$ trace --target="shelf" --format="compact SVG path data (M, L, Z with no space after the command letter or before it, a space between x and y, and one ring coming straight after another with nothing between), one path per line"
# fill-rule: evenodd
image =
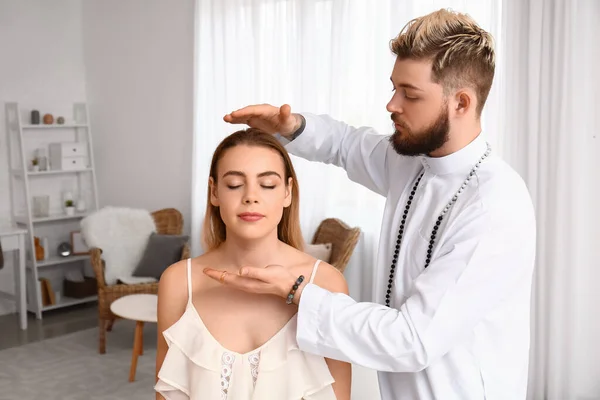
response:
M97 299L97 295L81 298L73 298L61 296L60 301L55 304L51 305L43 306L41 311L48 311L54 309L56 309L73 305L86 303L98 300Z
M73 255L62 258L56 250L56 245L67 238L71 231L80 229L78 226L82 219L98 210L97 185L93 157L91 126L88 107L85 102L73 102L71 114L65 109L54 114L56 119L50 124L43 124L43 119L34 125L29 117L30 110L21 110L18 102L5 102L5 122L7 127L9 180L11 190L19 200L13 208L12 219L15 225L22 229L27 228L27 239L36 236L45 236L52 245L46 254L47 260L35 261L36 250L34 241L26 240L28 257L26 263L27 297L27 309L36 314L36 318L41 320L44 311L62 308L95 301L98 296L90 296L82 299L63 297L54 305L42 306L42 292L38 283L40 277L44 274L52 276L89 265L89 255ZM81 150L70 154L84 157L66 165L57 165L51 170L51 157L46 157L47 163L39 163L48 170L34 172L28 155L32 149L46 148L46 154L49 155L51 142L69 142L74 141L80 143ZM74 194L78 192L89 192L86 203L92 205L80 212L76 211L73 215L67 215L64 202L65 196L57 193L68 189ZM37 209L34 205L34 197L43 195L63 199L55 204L50 202L45 210L51 214L45 217L36 217L32 211ZM62 124L58 124L56 115L61 115ZM61 167L71 168L67 170L57 169ZM82 153L87 153L87 159Z
M60 214L52 215L45 217L41 218L33 217L32 220L33 223L41 223L66 220L85 218L89 214L86 212L81 213L76 213L73 215ZM28 220L27 216L15 216L15 222L19 224L27 224Z
M86 169L72 170L52 170L35 172L33 171L27 171L27 175L31 177L49 175L58 175L78 173L87 172L91 172L93 168L84 168ZM18 169L19 170L13 170L12 172L14 176L19 178L23 176L22 170Z
M38 125L24 124L25 125L21 125L22 129L30 129L34 130L45 129L56 129L77 128L86 128L89 126L86 124L56 124L46 125L42 124Z
M38 268L61 264L71 263L83 260L89 259L90 255L74 255L65 257L56 256L52 256L46 260L42 260L37 262L37 266ZM31 264L29 266L31 269Z

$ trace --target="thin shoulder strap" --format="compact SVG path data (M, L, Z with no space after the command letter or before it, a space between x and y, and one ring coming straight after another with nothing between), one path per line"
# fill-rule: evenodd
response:
M315 277L318 269L318 266L321 261L322 260L317 259L313 267L312 273L310 278L309 283L313 283Z
M192 302L192 288L191 269L191 258L188 258L187 261L187 276L188 296L188 303Z

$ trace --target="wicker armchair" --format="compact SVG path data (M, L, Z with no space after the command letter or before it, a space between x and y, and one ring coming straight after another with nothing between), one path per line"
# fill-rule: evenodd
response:
M97 280L98 294L99 334L99 353L104 354L106 350L106 331L111 331L114 321L117 317L111 312L110 307L111 303L117 299L126 295L135 294L156 294L158 291L158 283L148 283L127 285L123 284L106 285L104 277L104 262L102 259L102 250L98 248L90 248L91 263ZM182 215L178 210L171 208L167 208L152 213L156 226L156 230L158 234L181 235L183 228L183 219ZM189 247L186 243L182 253L182 259L189 258Z
M351 228L343 222L334 218L330 218L322 221L315 233L313 237L312 244L317 244L332 243L332 251L329 263L343 273L358 242L361 231L359 227Z

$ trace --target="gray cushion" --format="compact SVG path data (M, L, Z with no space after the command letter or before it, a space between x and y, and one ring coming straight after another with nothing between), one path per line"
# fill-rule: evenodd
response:
M172 264L180 260L184 245L189 241L189 236L185 235L164 235L152 233L149 238L145 251L139 263L134 271L133 276L138 277L152 277L159 280L164 270Z

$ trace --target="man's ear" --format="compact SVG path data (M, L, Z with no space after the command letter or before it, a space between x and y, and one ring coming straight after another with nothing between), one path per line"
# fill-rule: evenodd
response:
M286 208L290 206L291 204L293 195L292 184L293 181L291 177L288 180L286 187L286 195L284 201L284 207Z
M455 113L458 115L464 115L468 113L475 105L475 94L472 90L468 89L460 89L456 94L454 98L455 102Z
M211 176L209 179L209 185L208 183L210 194L210 201L213 206L217 207L220 205L218 197L217 185L213 178Z

